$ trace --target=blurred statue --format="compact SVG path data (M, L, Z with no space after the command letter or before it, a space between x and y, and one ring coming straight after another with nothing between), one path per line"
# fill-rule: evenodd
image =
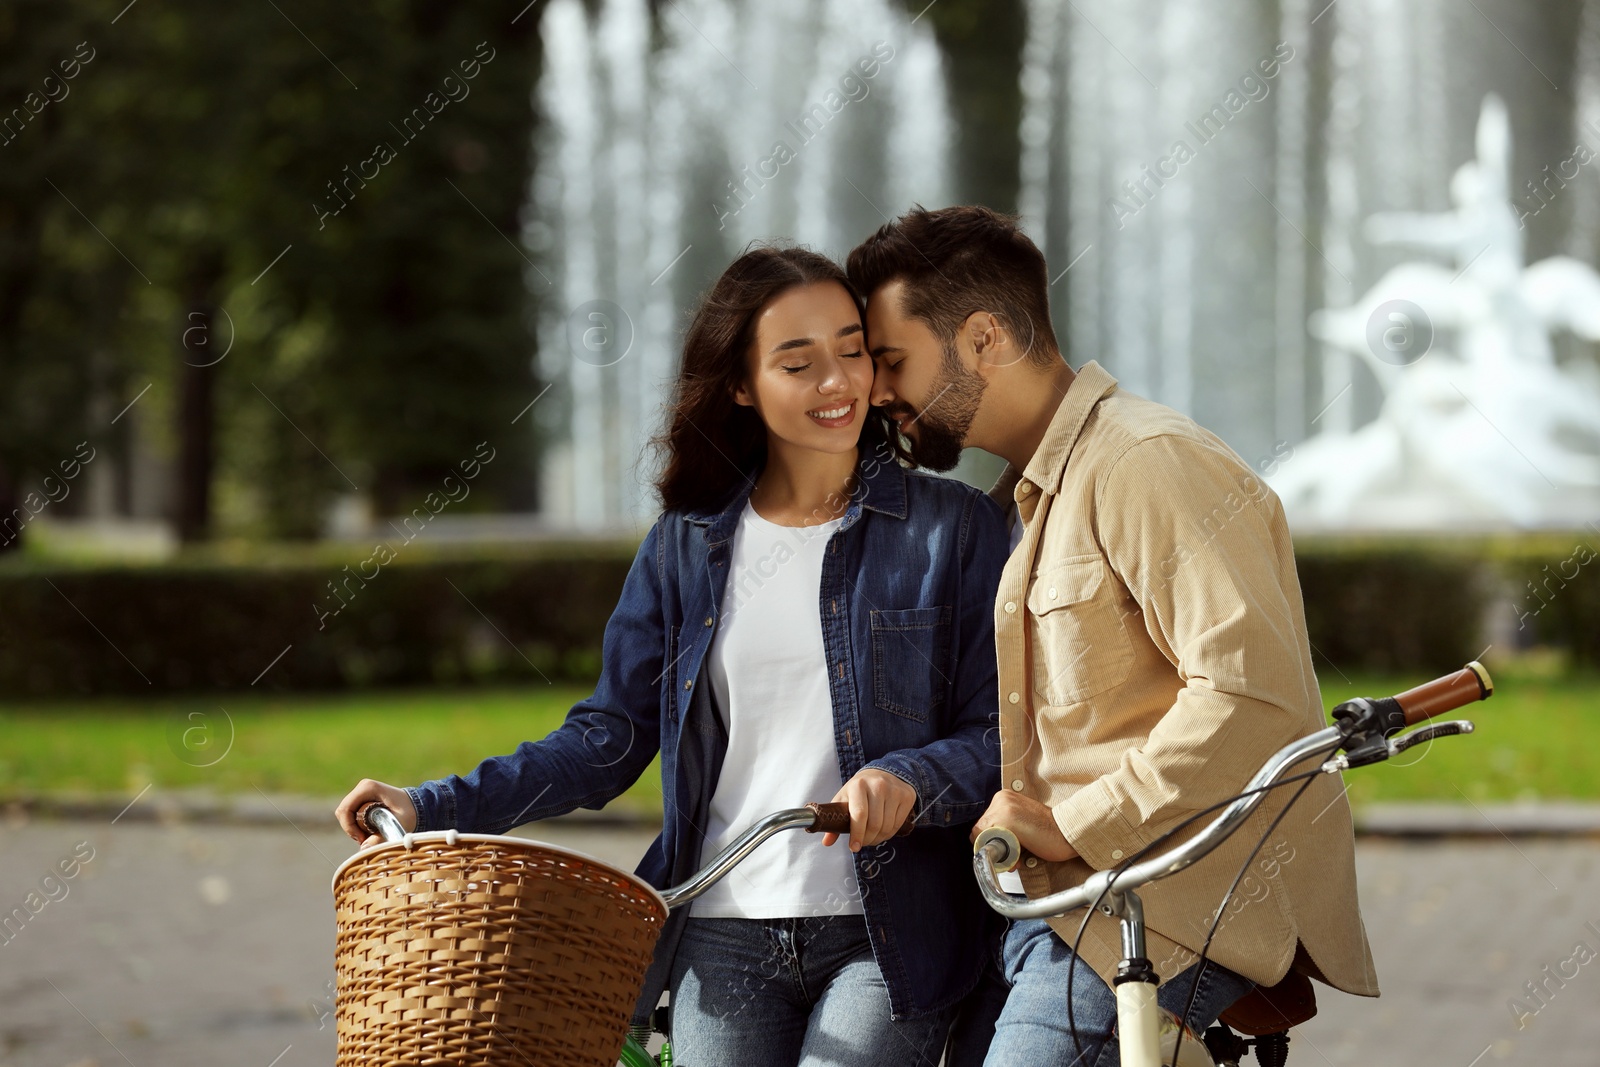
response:
M1392 268L1352 307L1314 312L1309 331L1322 342L1356 354L1374 373L1385 395L1378 418L1352 433L1322 432L1301 444L1270 480L1292 516L1327 526L1399 525L1441 527L1472 520L1529 527L1574 521L1575 493L1594 507L1600 487L1600 393L1593 376L1558 366L1549 334L1564 329L1588 341L1600 341L1600 273L1573 258L1557 255L1525 268L1522 224L1510 192L1511 133L1504 103L1492 93L1484 99L1476 132L1476 158L1457 169L1449 187L1455 210L1441 213L1384 212L1369 217L1363 231L1370 242L1450 256L1455 267L1413 261ZM1452 338L1454 352L1432 345L1440 334Z

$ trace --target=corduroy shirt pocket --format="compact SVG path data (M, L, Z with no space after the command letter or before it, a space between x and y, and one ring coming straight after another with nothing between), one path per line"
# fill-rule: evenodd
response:
M1042 567L1033 578L1027 594L1027 608L1034 621L1033 664L1035 687L1052 707L1078 703L1126 681L1133 662L1133 650L1122 625L1115 584L1108 576L1104 559L1096 554L1058 561Z

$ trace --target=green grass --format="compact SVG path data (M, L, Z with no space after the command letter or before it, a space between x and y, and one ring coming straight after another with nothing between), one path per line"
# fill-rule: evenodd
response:
M510 689L412 690L271 696L230 694L201 698L0 704L0 797L68 793L135 793L151 782L158 790L205 788L221 793L253 791L339 797L365 776L400 786L472 769L483 757L510 752L523 740L540 738L560 724L571 705L591 691L577 686L538 686ZM616 804L648 812L660 811L659 768L653 764Z
M1463 708L1440 718L1472 720L1477 728L1471 736L1445 738L1410 750L1392 761L1346 772L1352 803L1416 800L1462 801L1567 799L1600 800L1600 678L1491 664L1497 690L1489 700ZM1343 677L1321 676L1322 693L1328 707L1350 697L1392 695L1428 679L1422 675L1401 678Z
M0 704L0 799L22 795L88 793L133 795L152 782L158 790L205 788L222 793L261 791L339 797L364 776L402 785L471 769L484 756L509 752L522 740L543 737L588 690L571 686L539 686L513 689L412 690L334 695L296 695ZM1497 695L1454 715L1475 720L1479 730L1470 737L1445 739L1386 764L1348 772L1352 801L1437 800L1600 799L1600 678L1497 667ZM1424 678L1323 677L1327 706L1353 695L1389 695ZM642 812L660 812L659 769L653 765L617 804Z

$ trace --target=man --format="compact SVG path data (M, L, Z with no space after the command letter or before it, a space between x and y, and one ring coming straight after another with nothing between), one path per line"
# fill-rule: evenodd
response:
M891 411L921 465L948 471L968 445L992 452L1010 464L992 494L1015 515L1014 542L996 605L1003 785L976 829L1002 824L1014 830L1029 856L1019 869L1021 889L1032 898L1065 889L1133 854L1191 815L1236 793L1271 752L1324 725L1287 524L1276 496L1222 440L1178 412L1125 391L1095 362L1070 370L1053 339L1044 256L1010 218L976 206L917 210L885 226L850 254L847 272L865 297L869 346L877 369L873 401ZM1261 847L1210 943L1202 981L1199 958L1224 893L1296 786L1274 793L1226 844L1186 871L1140 890L1161 1005L1180 1014L1198 982L1190 1025L1201 1030L1252 987L1277 984L1291 968L1348 992L1376 997L1378 988L1356 898L1351 815L1337 776L1318 776ZM1117 921L1096 913L1083 936L1072 987L1077 1043L1064 1011L1067 977L1081 912L1063 918L1012 923L1003 943L1001 970L1009 992L987 1057L990 1064L1115 1063L1113 976L1122 955Z

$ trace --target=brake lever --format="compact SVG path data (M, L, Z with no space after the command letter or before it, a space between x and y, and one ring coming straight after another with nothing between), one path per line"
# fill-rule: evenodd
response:
M1396 755L1415 745L1441 737L1474 733L1475 724L1467 720L1454 720L1445 722L1431 723L1389 741L1390 755Z
M1474 733L1475 724L1467 720L1454 720L1427 724L1403 735L1386 738L1374 734L1367 736L1345 753L1341 753L1324 762L1321 769L1324 773L1339 772L1383 761L1421 743L1441 737Z

